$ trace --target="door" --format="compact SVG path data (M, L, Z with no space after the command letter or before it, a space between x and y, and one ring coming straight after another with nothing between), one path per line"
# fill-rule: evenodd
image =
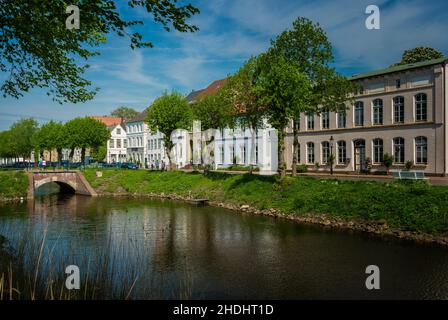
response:
M359 139L354 141L354 145L355 161L354 166L355 164L355 171L359 173L363 172L366 158L365 144L365 140L361 139Z

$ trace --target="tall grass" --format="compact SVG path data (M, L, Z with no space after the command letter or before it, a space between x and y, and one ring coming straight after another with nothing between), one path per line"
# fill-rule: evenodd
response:
M97 249L92 257L90 249L78 250L85 243L73 243L67 246L61 239L49 240L46 230L38 237L22 234L20 240L14 245L3 237L0 243L0 300L85 300L110 299L191 299L193 294L192 279L185 265L184 271L169 281L164 281L164 270L159 270L147 260L144 245L138 242L133 243L134 248L130 250L123 240L117 243L109 237L106 246ZM67 290L65 283L67 275L64 269L69 265L78 265L81 274L79 290Z

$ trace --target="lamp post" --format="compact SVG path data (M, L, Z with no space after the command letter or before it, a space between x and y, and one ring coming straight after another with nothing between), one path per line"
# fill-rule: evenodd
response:
M333 147L334 139L332 135L330 138L330 174L333 175L333 160L334 162L333 155Z

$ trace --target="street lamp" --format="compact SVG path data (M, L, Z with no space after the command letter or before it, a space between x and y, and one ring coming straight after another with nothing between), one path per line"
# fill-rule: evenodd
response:
M330 138L330 172L332 176L333 174L333 160L334 162L333 155L333 147L334 139L332 135Z

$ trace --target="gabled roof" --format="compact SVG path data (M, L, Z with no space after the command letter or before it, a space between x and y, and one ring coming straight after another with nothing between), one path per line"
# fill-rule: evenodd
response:
M196 101L197 96L204 91L204 89L200 89L202 90L192 91L186 98L186 100L189 102L187 103L192 103Z
M123 129L122 130L126 132L126 127L127 126L123 125L123 123L119 123L121 124L116 124L109 126L108 125L108 129L111 131L113 130L118 126L119 126Z
M196 97L196 99L199 99L205 96L212 94L216 92L227 83L228 79L229 78L225 78L223 79L217 80L213 82L206 88L202 90L201 91Z
M148 108L143 111L144 112L139 113L136 117L126 120L125 123L142 122L146 119L146 115L148 110Z
M124 119L115 117L99 116L92 116L91 118L95 119L101 122L107 126L113 126L119 124L120 124L124 121L122 120Z
M444 56L444 58L435 59L423 61L421 62L403 65L393 66L388 68L375 71L373 71L353 76L348 78L350 80L355 80L376 76L392 73L397 72L413 69L428 66L444 63L448 58Z

